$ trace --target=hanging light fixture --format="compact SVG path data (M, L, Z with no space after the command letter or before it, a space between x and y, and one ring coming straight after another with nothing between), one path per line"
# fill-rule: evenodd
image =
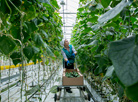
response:
M61 0L60 5L65 5L65 4L64 0Z
M64 11L64 7L65 3L64 0L61 0L60 5L62 5L63 9L63 25L64 27L63 34L65 34L65 24Z

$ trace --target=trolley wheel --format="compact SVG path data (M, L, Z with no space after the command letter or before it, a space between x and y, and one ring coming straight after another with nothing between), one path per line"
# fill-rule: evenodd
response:
M61 91L61 88L57 87L57 92Z
M56 95L55 93L54 100L56 102L57 98L57 93Z
M60 89L58 88L60 87L57 87L57 91L58 93Z
M84 91L85 91L85 86L81 89Z
M91 97L90 95L91 94L87 94L88 100L89 102Z

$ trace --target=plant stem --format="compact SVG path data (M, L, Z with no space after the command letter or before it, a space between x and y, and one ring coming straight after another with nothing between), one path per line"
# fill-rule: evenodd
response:
M16 8L16 10L21 14L22 14L20 10L11 2L11 0L8 1Z

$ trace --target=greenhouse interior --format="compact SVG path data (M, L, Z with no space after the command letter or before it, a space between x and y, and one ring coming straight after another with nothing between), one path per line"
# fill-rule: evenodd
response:
M138 102L138 0L0 0L0 102Z

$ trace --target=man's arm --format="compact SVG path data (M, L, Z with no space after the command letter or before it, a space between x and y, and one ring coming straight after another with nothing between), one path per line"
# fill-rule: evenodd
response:
M68 61L67 57L63 50L61 50L61 52L65 61Z

